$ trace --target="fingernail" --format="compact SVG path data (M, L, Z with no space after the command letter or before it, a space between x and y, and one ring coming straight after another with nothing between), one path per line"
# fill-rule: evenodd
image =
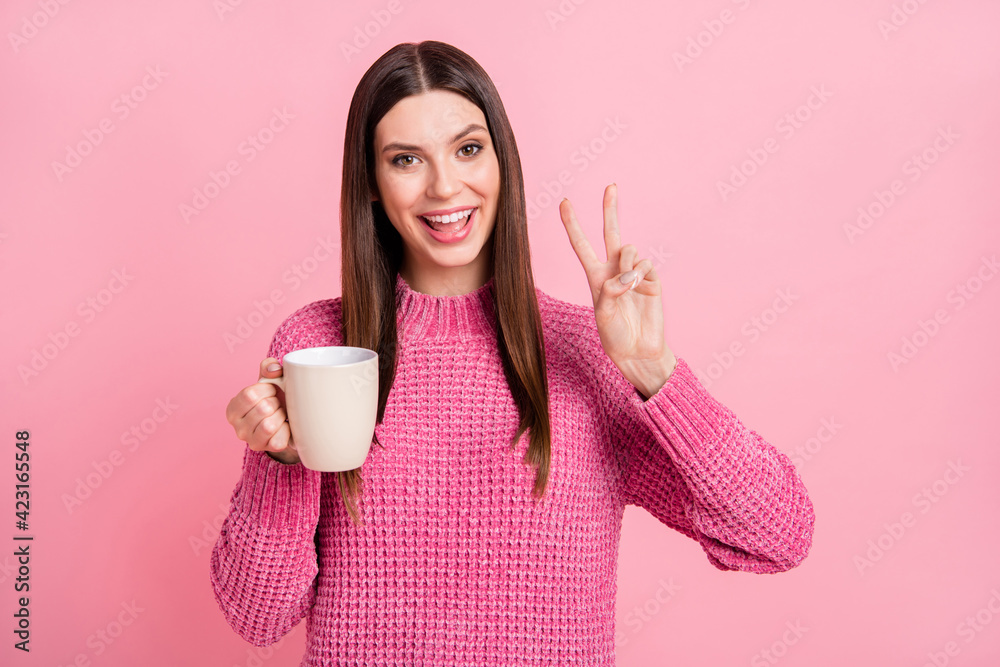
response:
M266 369L266 370L270 372L274 372L280 370L281 366L277 363L273 363L269 365L268 365Z
M620 275L620 282L623 284L628 284L634 282L638 276L637 271L633 270Z

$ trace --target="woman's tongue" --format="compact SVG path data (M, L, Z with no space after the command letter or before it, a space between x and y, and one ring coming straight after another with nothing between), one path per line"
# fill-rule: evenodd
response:
M447 233L453 233L461 229L468 220L470 216L464 216L453 222L437 222L424 218L424 221L437 231Z

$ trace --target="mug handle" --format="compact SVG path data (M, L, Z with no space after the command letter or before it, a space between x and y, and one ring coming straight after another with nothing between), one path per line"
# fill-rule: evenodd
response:
M276 378L259 378L257 383L270 383L275 385L282 389L282 391L285 391L285 382L284 384L285 376L283 375Z

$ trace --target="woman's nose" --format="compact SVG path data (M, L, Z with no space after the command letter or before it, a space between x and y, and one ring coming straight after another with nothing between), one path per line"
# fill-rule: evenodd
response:
M459 175L453 165L446 163L433 169L428 186L428 193L430 197L440 199L449 199L454 195L461 190L461 183Z

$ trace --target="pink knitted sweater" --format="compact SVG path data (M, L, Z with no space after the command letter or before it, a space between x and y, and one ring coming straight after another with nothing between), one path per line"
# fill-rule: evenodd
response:
M352 524L335 486L336 475L285 464L246 448L241 475L211 558L211 580L218 603L232 628L254 646L273 644L305 617L308 639L302 665L614 665L617 556L624 506L639 505L664 524L698 541L711 564L720 569L772 574L796 566L810 549L814 520L812 503L790 460L706 392L682 358L661 390L647 400L622 375L601 347L592 307L569 304L536 290L543 322L552 433L550 477L541 502L530 497L536 471L521 462L529 442L526 434L510 449L519 419L497 352L492 279L481 288L460 296L434 296L416 292L397 276L399 337L397 373L377 435L385 450L373 444L363 468L362 528ZM268 354L277 358L298 348L341 344L341 298L305 305L279 325Z

